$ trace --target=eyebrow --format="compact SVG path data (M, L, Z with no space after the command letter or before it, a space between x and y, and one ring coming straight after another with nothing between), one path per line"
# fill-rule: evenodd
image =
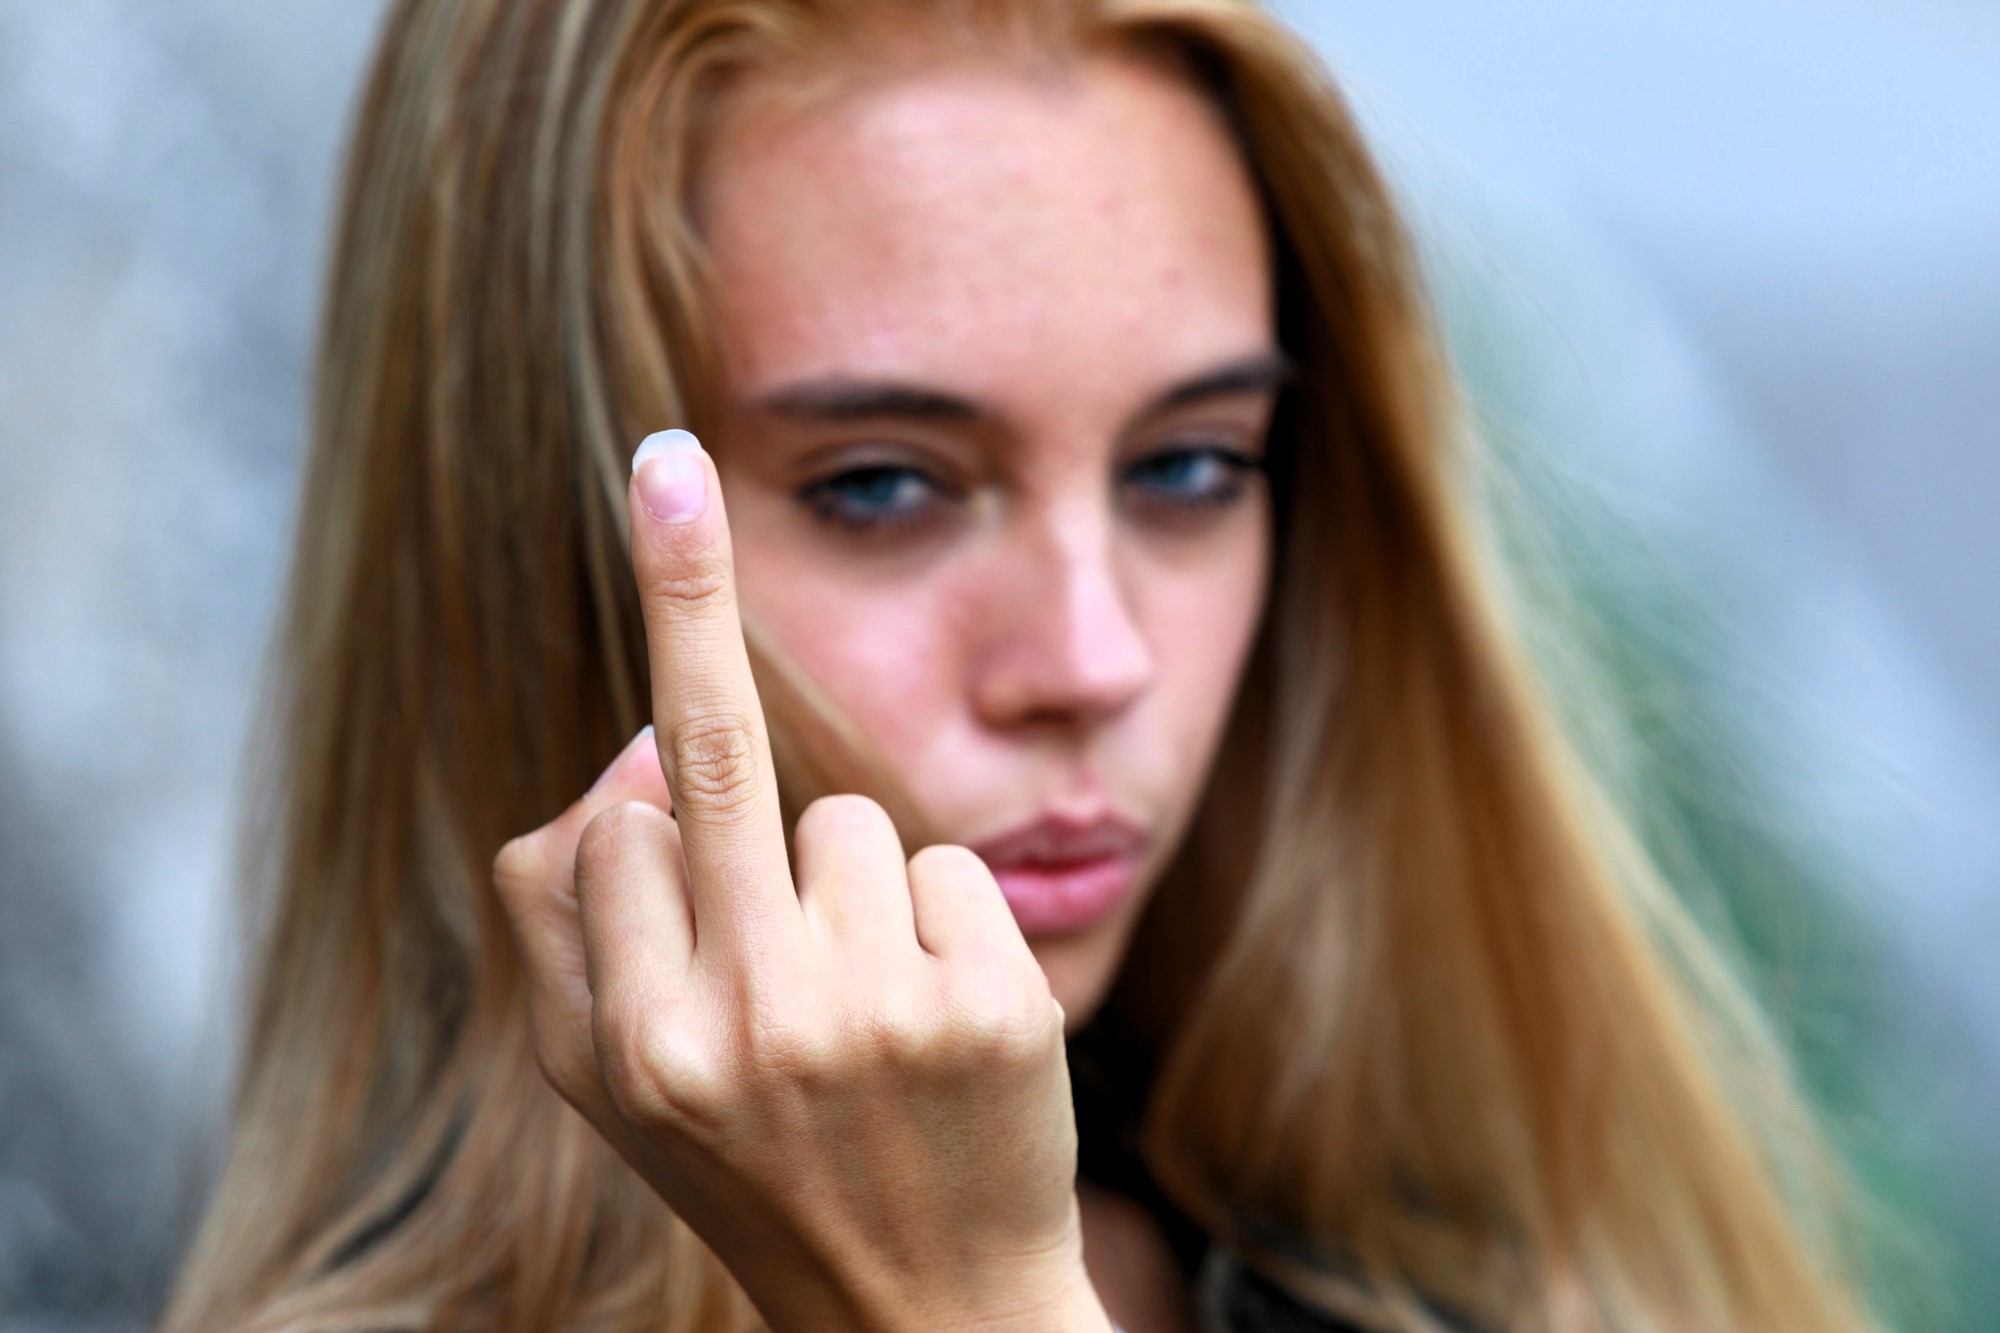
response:
M1214 398L1257 393L1281 389L1295 378L1296 372L1292 362L1281 353L1274 350L1258 353L1181 382L1165 392L1146 411L1150 413L1187 406Z
M974 400L942 391L891 381L867 381L835 376L781 387L752 401L753 409L782 416L837 422L894 418L939 421L974 421L987 415Z
M756 411L787 417L826 422L846 422L889 419L965 423L989 419L993 414L973 398L904 382L863 380L836 375L783 386L755 398L750 405ZM1176 383L1156 398L1138 415L1145 416L1217 398L1281 389L1296 377L1295 367L1276 350L1260 352Z

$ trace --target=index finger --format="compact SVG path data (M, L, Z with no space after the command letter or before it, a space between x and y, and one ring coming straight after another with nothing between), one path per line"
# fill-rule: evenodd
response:
M629 494L631 553L645 623L655 735L681 833L696 924L697 950L719 933L731 947L802 927L804 922L790 875L768 736L741 629L727 520L713 464L692 433L672 429L648 437L636 452Z

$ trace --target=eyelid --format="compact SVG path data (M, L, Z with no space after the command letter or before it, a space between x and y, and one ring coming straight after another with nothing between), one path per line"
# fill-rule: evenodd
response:
M1275 388L1219 394L1145 414L1128 423L1125 433L1128 439L1161 439L1189 433L1212 434L1220 433L1262 437L1276 412L1283 392Z
M1257 480L1270 477L1267 461L1261 452L1211 444L1170 446L1151 451L1130 464L1120 475L1120 489L1130 489L1132 503L1142 512L1170 516L1176 523L1233 508L1250 490ZM1145 477L1144 469L1168 460L1190 460L1206 465L1206 477L1191 489Z
M802 485L828 480L848 471L872 468L910 468L948 489L963 491L970 485L966 463L946 449L894 435L865 435L856 430L837 440L805 450L793 463Z
M862 539L877 539L916 534L933 528L952 507L963 502L963 496L924 467L904 461L880 461L864 458L834 466L795 489L795 497L820 523ZM841 495L837 484L844 478L871 473L887 473L913 479L924 493L914 505L879 507Z
M1275 398L1253 400L1235 399L1190 406L1135 425L1121 442L1130 450L1128 458L1142 457L1162 447L1181 445L1226 445L1247 452L1264 447L1275 411Z
M800 494L822 491L832 483L850 474L876 472L909 473L920 479L923 485L943 499L960 500L967 494L967 488L956 479L946 474L926 460L916 460L905 457L862 456L842 457L814 471L797 489Z
M1198 437L1159 440L1150 446L1134 453L1119 465L1119 475L1126 475L1136 468L1158 459L1185 454L1196 454L1212 456L1231 466L1246 466L1262 472L1268 466L1268 452L1261 437L1252 442L1240 442L1235 439L1216 438L1212 435L1205 438Z

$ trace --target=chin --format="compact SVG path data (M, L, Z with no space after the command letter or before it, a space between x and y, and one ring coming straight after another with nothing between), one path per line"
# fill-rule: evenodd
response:
M1029 946L1044 972L1053 995L1064 1010L1066 1032L1075 1032L1095 1013L1115 978L1129 940L1131 922L1119 918L1073 934L1029 937Z

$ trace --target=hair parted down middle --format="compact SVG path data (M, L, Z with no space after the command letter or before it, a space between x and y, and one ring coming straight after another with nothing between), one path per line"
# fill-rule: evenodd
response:
M1144 1121L1146 1159L1172 1199L1214 1235L1306 1289L1343 1280L1389 1328L1436 1329L1425 1300L1503 1330L1862 1330L1874 1325L1844 1270L1833 1177L1763 1025L1565 736L1525 655L1486 538L1474 465L1396 211L1340 99L1307 50L1255 6L1226 0L398 0L388 19L355 126L318 355L306 496L267 720L260 816L247 860L259 954L226 1170L167 1312L167 1329L714 1329L758 1326L731 1277L538 1075L510 935L487 878L495 850L564 807L643 721L644 643L621 530L630 449L650 429L705 421L717 383L694 198L716 109L749 85L820 96L896 62L1011 61L1056 71L1099 56L1166 60L1226 116L1263 195L1277 252L1281 342L1300 370L1272 428L1275 542L1271 599L1201 812L1145 920L1111 1001L1156 1043L1161 1068ZM927 840L920 810L751 622L748 629L789 811L831 788L876 795L913 847Z

